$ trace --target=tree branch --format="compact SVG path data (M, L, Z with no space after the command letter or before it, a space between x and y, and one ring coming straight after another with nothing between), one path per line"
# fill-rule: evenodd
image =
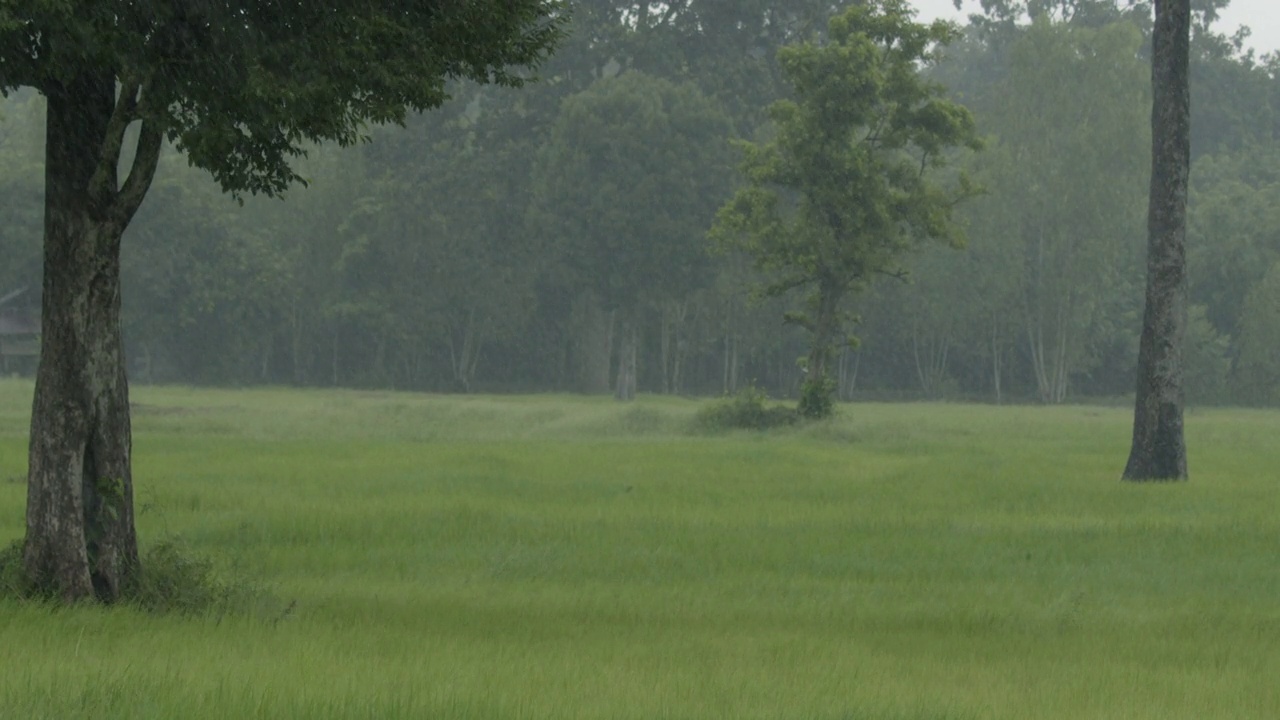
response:
M133 162L128 176L115 197L110 209L111 220L119 225L122 230L130 221L145 197L156 172L163 141L163 134L160 124L152 118L143 121Z
M129 125L136 117L138 100L139 84L135 82L127 82L122 85L113 111L107 126L97 168L90 181L89 190L90 197L99 205L105 206L113 202L117 187L119 162L126 132Z
M882 269L875 269L875 274L883 275L901 282L906 282L909 276L908 271L903 269L896 269L892 270Z

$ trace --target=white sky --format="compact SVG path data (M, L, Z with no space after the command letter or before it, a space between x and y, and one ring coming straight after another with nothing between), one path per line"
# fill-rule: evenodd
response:
M1228 8L1222 12L1216 27L1219 32L1229 36L1242 24L1250 26L1252 32L1249 43L1259 54L1278 50L1280 46L1280 0L1233 0ZM979 0L964 0L963 11L957 12L954 8L953 0L908 0L919 11L918 20L929 20L940 17L962 21L969 13L980 12Z

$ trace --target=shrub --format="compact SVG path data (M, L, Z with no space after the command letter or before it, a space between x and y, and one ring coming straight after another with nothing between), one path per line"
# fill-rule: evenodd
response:
M173 539L155 544L142 555L140 569L135 582L125 594L125 602L150 612L188 614L238 614L266 610L268 605L277 604L263 588L243 578L226 575L218 570L212 559L192 552Z
M769 404L767 394L752 384L733 395L725 397L703 408L696 416L697 425L704 430L725 430L740 429L761 430L792 425L799 419L796 413L792 408Z
M834 408L834 397L837 386L836 382L830 378L823 378L807 380L802 384L798 413L807 419L823 419L831 416Z

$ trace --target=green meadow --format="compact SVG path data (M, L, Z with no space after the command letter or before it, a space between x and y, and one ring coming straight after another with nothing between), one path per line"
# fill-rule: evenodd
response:
M0 718L343 718L628 719L1277 718L1280 706L1280 412L1195 410L1187 418L1192 482L1174 485L1131 485L1118 480L1129 445L1130 410L1098 407L999 407L947 404L851 404L828 423L764 432L698 432L693 418L706 401L646 397L631 405L575 396L465 397L347 391L134 389L136 507L143 546L167 540L215 560L224 573L268 587L270 597L235 613L153 615L141 610L0 602ZM29 382L0 380L0 544L22 536Z

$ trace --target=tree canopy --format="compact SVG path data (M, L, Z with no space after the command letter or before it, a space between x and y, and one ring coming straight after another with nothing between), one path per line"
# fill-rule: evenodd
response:
M125 125L143 119L149 138L168 137L193 165L209 170L226 191L277 194L299 179L287 161L302 154L305 141L357 142L369 123L403 122L407 112L435 107L447 98L446 82L454 78L518 86L530 77L528 70L542 62L561 33L561 5L555 0L476 0L456 9L439 2L335 2L224 0L65 2L57 0L0 0L0 91L28 85L45 93L84 74L120 83L111 137L103 152L119 159Z

